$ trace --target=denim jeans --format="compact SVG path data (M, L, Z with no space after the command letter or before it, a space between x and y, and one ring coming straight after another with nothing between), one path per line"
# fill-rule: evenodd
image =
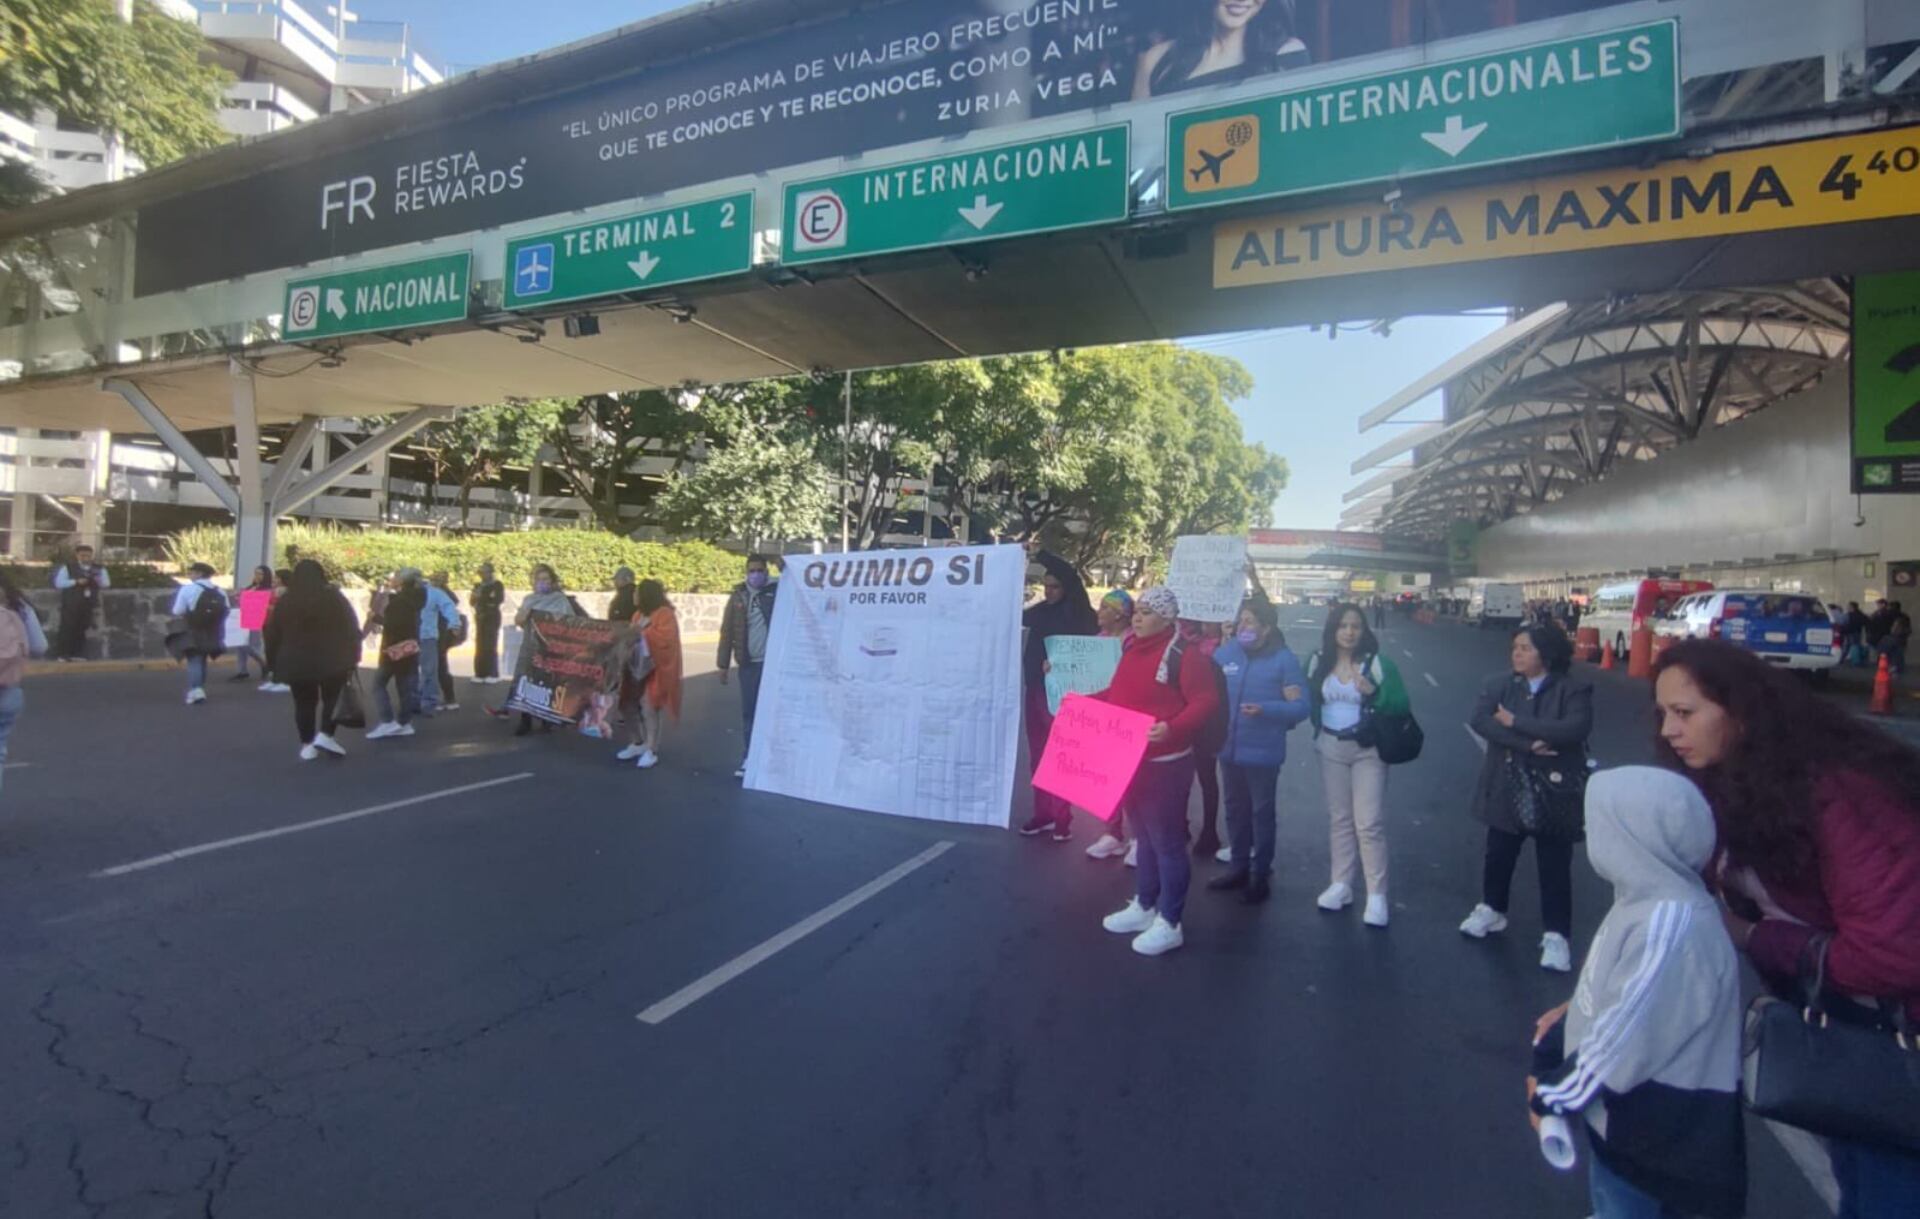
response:
M0 778L4 775L3 767L6 760L11 731L18 716L24 705L24 691L19 685L0 687Z
M1280 767L1243 765L1221 762L1220 769L1232 854L1232 866L1235 871L1250 871L1254 875L1264 877L1272 873L1277 831L1277 783Z
M739 678L744 728L743 757L750 747L765 662L742 660L739 665Z
M1882 1146L1835 1139L1828 1141L1829 1153L1841 1196L1837 1219L1907 1219L1920 1214L1920 1155Z
M186 657L187 685L189 690L200 689L204 687L206 680L208 661L205 655L198 653L189 653Z
M438 682L439 652L440 642L438 638L421 638L419 642L419 669L413 692L414 708L418 713L432 715L437 711L440 699Z
M1194 754L1167 761L1143 761L1124 799L1140 848L1136 854L1136 893L1140 906L1157 910L1169 923L1180 925L1191 876L1187 811L1195 773Z
M1605 1166L1598 1157L1589 1157L1590 1194L1593 1211L1591 1219L1686 1219L1681 1212L1669 1207L1624 1179Z
M373 691L376 710L382 723L397 722L403 725L408 724L413 716L414 694L417 673L413 671L397 671L388 667L388 662L383 660L375 672ZM393 682L394 691L391 700L388 691L388 680Z

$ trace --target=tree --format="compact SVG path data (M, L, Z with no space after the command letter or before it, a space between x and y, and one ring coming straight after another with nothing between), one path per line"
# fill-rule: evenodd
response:
M658 390L588 396L557 412L545 435L555 455L556 468L578 497L586 501L603 527L624 535L632 529L623 512L623 492L634 480L633 466L644 456L665 458L669 464L662 481L670 480L690 458L702 434L703 420L691 406L692 396Z
M654 504L658 522L673 530L714 541L741 538L757 544L760 540L820 537L834 503L833 474L820 460L806 417L806 382L784 381L718 387L700 392L694 410L699 418L704 455L696 466L676 473Z
M147 0L135 0L131 24L120 20L110 0L9 0L0 10L0 108L27 113L44 106L72 124L118 133L128 148L151 167L221 143L229 137L218 121L218 104L232 77L219 67L200 63L203 42L196 26L165 14Z
M500 478L508 465L526 465L535 460L548 436L568 410L569 403L551 400L536 401L464 410L420 430L410 442L432 468L432 488L448 482L456 486L460 528L465 530L470 515L472 491L478 484Z

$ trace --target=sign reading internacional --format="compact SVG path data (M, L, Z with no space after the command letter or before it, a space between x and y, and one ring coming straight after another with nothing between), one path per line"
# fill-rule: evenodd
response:
M613 295L743 272L752 266L754 194L750 191L722 198L631 215L517 239L508 244L505 306L514 309Z
M463 320L468 312L470 253L464 252L402 263L353 270L288 282L282 336L291 343L369 332L397 330Z
M1856 276L1853 291L1851 365L1852 373L1852 444L1853 490L1857 493L1920 493L1920 271Z
M1182 156L1181 172L1169 175L1168 207L1177 210L1506 162L1674 136L1680 131L1679 68L1676 22L1669 20L1573 38L1168 115L1168 147Z
M796 264L1000 238L1124 220L1128 210L1129 127L1121 125L888 165L789 185L784 196L782 263Z
M1281 283L1325 277L1920 215L1920 128L1901 128L1662 162L1646 169L1632 166L1450 191L1400 202L1398 206L1364 205L1223 221L1214 225L1214 287L1223 288Z

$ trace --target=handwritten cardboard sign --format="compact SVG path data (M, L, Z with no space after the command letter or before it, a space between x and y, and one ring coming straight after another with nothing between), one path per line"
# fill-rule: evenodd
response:
M1194 535L1177 537L1166 582L1180 601L1180 617L1203 622L1229 622L1237 616L1246 586L1247 540L1245 536Z
M1111 822L1148 749L1147 733L1154 723L1154 717L1075 694L1066 695L1054 720L1048 742L1033 778L1033 785Z
M242 590L239 596L239 605L242 628L248 631L262 630L274 597L270 590L258 589Z
M1104 690L1110 685L1121 655L1120 638L1084 636L1051 636L1045 642L1047 659L1051 667L1044 678L1049 712L1058 715L1063 699L1068 693L1093 694Z

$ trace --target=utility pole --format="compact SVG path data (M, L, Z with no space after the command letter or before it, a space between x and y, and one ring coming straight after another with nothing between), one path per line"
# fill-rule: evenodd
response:
M852 382L851 371L844 373L843 394L843 462L841 508L841 548L843 554L849 552L850 518L850 482L851 474L850 451L852 414L851 410Z

